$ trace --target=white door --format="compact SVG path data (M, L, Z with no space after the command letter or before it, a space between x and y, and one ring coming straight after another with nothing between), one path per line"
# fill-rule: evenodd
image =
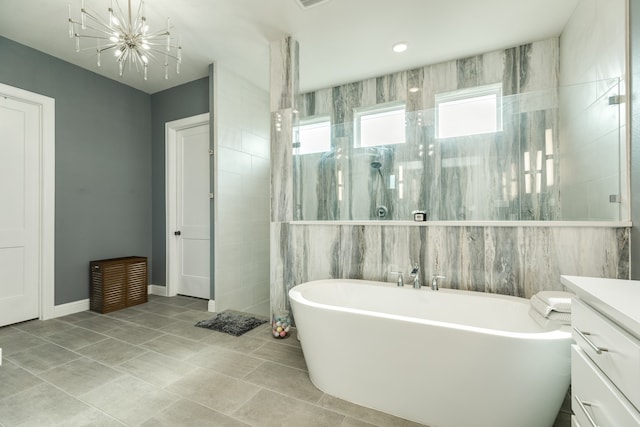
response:
M177 240L178 274L177 294L210 299L210 228L209 165L210 161L209 148L209 124L203 124L198 126L177 130L176 135L176 174L177 178L176 187L176 228L173 234Z
M0 96L0 326L19 322L39 317L39 304L40 202L40 131L41 127L39 106L34 104Z

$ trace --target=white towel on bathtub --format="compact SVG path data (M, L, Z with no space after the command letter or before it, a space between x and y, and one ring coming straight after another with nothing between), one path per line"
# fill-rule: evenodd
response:
M568 292L558 291L540 291L535 296L549 306L555 311L566 313L571 313L571 300L574 294Z
M571 313L571 298L573 294L567 292L555 291L542 291L534 295L530 300L531 306L544 317L548 317L550 313L554 312L559 313Z
M544 316L532 307L531 307L529 311L529 315L541 326L545 328L555 324L570 325L571 323L571 314L569 313L552 312L548 316Z

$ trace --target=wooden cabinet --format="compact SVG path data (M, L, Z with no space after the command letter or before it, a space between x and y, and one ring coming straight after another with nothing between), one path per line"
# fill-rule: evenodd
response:
M127 257L93 261L90 264L90 309L104 314L109 312L144 303L148 301L148 276L147 257Z

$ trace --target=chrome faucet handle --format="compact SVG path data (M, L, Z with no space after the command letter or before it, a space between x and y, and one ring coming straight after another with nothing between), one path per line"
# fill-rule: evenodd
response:
M431 286L432 290L439 290L438 280L439 281L440 279L444 279L447 277L445 276L439 275L435 274L437 275L432 275L431 278L432 279Z
M396 274L398 275L397 284L398 287L402 287L404 286L403 273L400 271L390 271L390 274Z
M413 277L417 276L420 270L420 268L419 264L415 263L413 267L410 274L411 274L412 278Z

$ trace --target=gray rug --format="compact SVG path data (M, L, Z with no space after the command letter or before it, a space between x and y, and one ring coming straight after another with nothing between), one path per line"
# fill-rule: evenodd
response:
M214 317L210 319L197 322L195 326L226 333L237 337L249 331L262 324L267 323L267 320L259 319L252 316L248 316L237 313L224 311L218 314Z

